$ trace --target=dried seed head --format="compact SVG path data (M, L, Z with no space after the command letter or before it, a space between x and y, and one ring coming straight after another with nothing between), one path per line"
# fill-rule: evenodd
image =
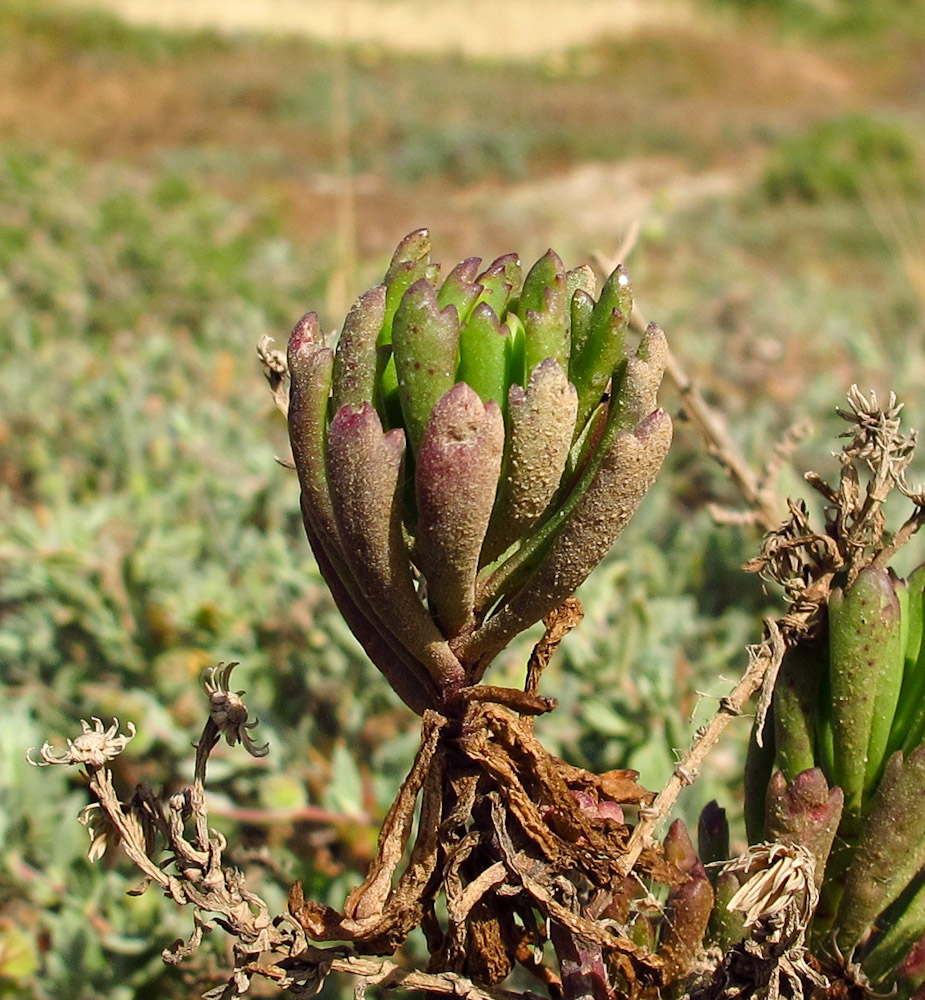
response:
M258 718L248 722L248 711L243 701L244 691L231 692L229 687L230 675L238 663L231 662L227 664L221 663L207 669L202 683L209 698L211 720L225 737L229 747L241 743L251 756L259 758L267 755L269 751L269 744L258 746L248 732L259 724Z
M34 766L83 764L91 768L100 768L123 752L126 746L136 733L135 725L127 723L128 734L118 735L119 723L116 718L108 729L104 729L102 721L94 716L92 728L85 720L81 720L82 734L75 739L67 741L68 749L58 756L49 742L44 743L39 751L40 760L33 760L31 756L35 748L30 748L26 759Z
M726 908L730 911L744 913L746 928L752 928L760 922L771 921L790 932L798 928L806 929L818 902L818 890L815 885L815 859L810 851L799 845L771 844L756 844L723 867L723 872L745 877L745 882L729 901Z

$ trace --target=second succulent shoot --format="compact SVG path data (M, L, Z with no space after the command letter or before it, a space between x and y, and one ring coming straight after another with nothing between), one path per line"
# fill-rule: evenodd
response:
M908 996L925 982L925 842L921 805L925 795L925 646L923 632L925 600L925 565L902 581L884 569L869 565L848 586L836 587L830 596L825 634L792 647L784 658L775 689L772 732L762 753L753 743L751 756L749 838L753 842L767 838L803 844L815 856L820 895L810 934L820 951L851 956L875 985Z
M671 441L671 420L655 401L668 353L662 330L650 325L634 353L623 345L633 301L629 279L619 266L597 292L591 268L567 270L551 250L522 277L520 261L511 253L482 269L478 257L462 261L439 283L427 232L421 229L400 242L382 283L363 294L347 315L336 348L327 345L315 313L308 313L294 328L288 350L290 377L289 432L302 490L303 521L319 566L343 615L370 657L407 704L418 713L442 706L456 690L479 681L489 663L511 639L560 605L606 554L654 480Z

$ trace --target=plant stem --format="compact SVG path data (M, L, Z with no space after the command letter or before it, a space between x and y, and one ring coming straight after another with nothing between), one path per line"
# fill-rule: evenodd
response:
M596 944L579 942L571 931L556 921L550 921L550 937L559 962L563 1000L612 1000L613 995L609 986L601 946Z

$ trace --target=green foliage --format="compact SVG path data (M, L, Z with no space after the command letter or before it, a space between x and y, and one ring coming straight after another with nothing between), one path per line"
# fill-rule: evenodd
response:
M331 272L330 223L320 191L331 168L330 81L336 53L305 44L126 28L110 17L11 1L0 5L0 57L10 95L43 92L34 81L57 81L45 114L5 122L0 177L0 560L0 997L189 997L213 984L199 966L186 967L193 983L162 967L159 949L190 930L189 916L154 894L125 898L136 878L123 857L87 864L88 839L74 819L87 797L77 773L25 765L27 747L75 735L80 717L117 715L140 730L119 764L120 790L143 778L171 789L190 778L191 746L205 718L198 677L204 665L233 658L272 755L263 764L222 746L210 768L212 818L236 843L271 847L283 873L260 872L264 894L281 912L289 882L302 876L307 895L339 906L371 855L375 826L417 747L416 725L361 653L327 596L304 544L294 476L271 461L286 452L283 423L262 391L252 346L264 332L282 339L293 316L324 297ZM531 177L587 160L619 161L669 152L676 163L737 167L736 154L819 114L817 104L771 110L771 89L730 93L729 74L753 50L658 32L569 54L560 69L446 62L355 52L350 67L354 165L375 179L364 199L363 266L371 279L387 262L372 257L435 205L472 241L472 222L446 183ZM738 446L758 466L789 419L808 413L823 420L850 381L920 388L922 311L858 197L772 200L746 186L714 199L673 184L645 162L646 191L658 187L630 265L646 311L668 331L674 349L722 406ZM736 497L683 426L659 481L624 537L624 545L583 587L586 622L567 638L542 684L563 706L536 724L543 741L573 762L598 769L629 764L654 788L737 672L769 601L737 568L755 546L752 533L715 526L702 507L707 499ZM501 190L479 232L488 254L501 225L523 226L538 253L551 241L576 258L601 245L574 216L559 226L548 194L539 231L520 217L536 209ZM681 806L691 828L706 797L734 808L746 725L737 723ZM872 162L902 169L909 139L843 124L841 138L812 140L832 160L851 155L857 135L871 133ZM520 684L534 632L502 655L496 681ZM866 37L845 62L863 74L885 35ZM303 804L338 812L337 827L299 821ZM290 822L243 822L237 807L284 811ZM98 96L129 85L133 103L121 111ZM635 182L622 180L610 195L635 207ZM293 211L292 187L309 191L309 210ZM90 113L72 114L88 93Z
M0 671L6 692L2 850L0 906L24 911L20 924L51 940L39 957L29 947L6 974L20 976L21 995L29 995L30 967L39 962L44 986L59 996L108 996L164 977L159 950L189 927L185 916L154 896L125 901L126 878L85 863L86 835L74 821L85 800L78 777L35 772L24 761L25 750L47 738L57 743L79 731L78 719L97 715L135 721L140 733L126 757L125 788L141 777L169 787L187 773L204 706L198 678L204 665L222 658L243 660L242 679L261 709L261 735L273 743L280 771L264 789L248 759L230 754L213 768L214 786L227 802L271 808L300 805L293 787L337 790L347 770L331 775L323 756L345 740L361 748L368 717L393 730L400 715L327 598L302 540L295 477L273 463L268 440L281 432L252 358L254 338L279 327L278 310L294 311L306 288L291 275L311 270L265 221L170 176L150 185L120 171L95 176L65 157L49 161L13 153L0 164L1 325L11 337L0 380L0 523ZM404 762L394 759L367 808L386 803ZM96 913L113 931L99 935L90 919ZM310 854L290 864L311 869ZM308 745L322 756L307 760Z
M464 184L491 177L509 180L521 179L526 173L527 163L537 138L524 126L499 132L487 122L474 121L454 124L435 123L431 126L409 128L407 134L395 136L397 140L389 160L390 171L395 180L404 183L416 183L429 177L440 176L449 178L457 183Z
M887 178L903 193L911 196L923 194L923 162L911 137L901 124L860 114L853 114L822 122L780 145L765 174L764 188L768 198L779 201L790 197L814 203L828 199L858 200L869 194L873 186Z

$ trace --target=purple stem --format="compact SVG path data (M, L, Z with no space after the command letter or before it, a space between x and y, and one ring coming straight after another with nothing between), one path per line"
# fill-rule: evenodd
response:
M551 920L550 935L560 968L563 1000L613 1000L613 994L609 986L601 946L593 944L580 942L567 927Z

